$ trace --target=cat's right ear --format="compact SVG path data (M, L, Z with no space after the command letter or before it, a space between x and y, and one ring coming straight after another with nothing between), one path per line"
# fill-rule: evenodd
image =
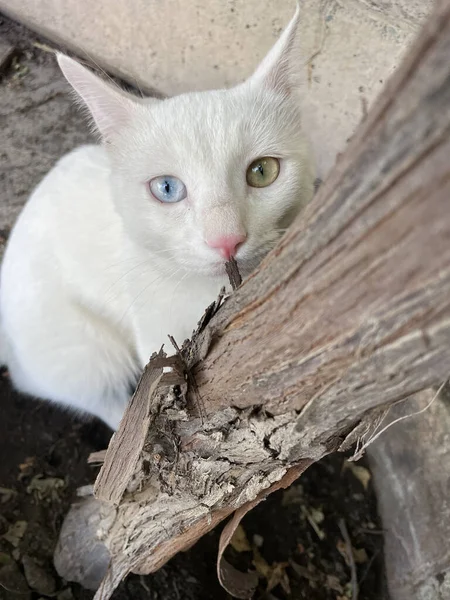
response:
M297 0L295 13L291 20L275 44L257 68L251 77L247 80L250 84L254 84L268 88L283 94L290 94L300 89L303 85L303 67L300 48L299 31L301 8L301 0Z
M108 84L89 70L74 60L63 54L57 54L57 60L60 68L69 83L87 107L101 135L106 139L110 137L129 122L136 107L136 101L129 95L116 86Z

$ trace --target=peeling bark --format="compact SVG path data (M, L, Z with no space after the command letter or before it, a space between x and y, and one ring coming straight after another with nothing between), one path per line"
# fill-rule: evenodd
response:
M111 557L109 568L95 599L108 598L127 572L150 573L239 508L269 492L293 468L318 459L363 435L369 436L374 422L388 405L446 380L450 363L450 47L450 3L440 2L406 61L395 74L337 166L313 201L259 268L226 302L212 306L195 337L174 360L156 356L149 364L122 423L110 445L95 489L98 500L116 506L116 518L104 540Z

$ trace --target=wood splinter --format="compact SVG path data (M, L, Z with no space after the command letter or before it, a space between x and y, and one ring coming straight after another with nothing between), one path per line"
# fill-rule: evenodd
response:
M242 279L241 275L239 271L238 265L234 257L231 257L230 260L225 263L225 268L231 285L233 290L235 290L242 284Z

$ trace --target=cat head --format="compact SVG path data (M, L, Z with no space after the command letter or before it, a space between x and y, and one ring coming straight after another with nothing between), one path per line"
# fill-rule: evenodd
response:
M109 152L112 171L112 190L117 210L123 220L125 230L134 242L161 259L174 263L188 271L214 276L224 274L224 261L234 255L243 274L250 272L273 246L301 208L313 195L314 171L302 126L300 110L301 64L297 41L299 11L298 7L295 15L277 42L250 78L232 89L187 93L167 99L138 98L106 83L78 63L63 55L58 55L58 62L65 76L88 108Z

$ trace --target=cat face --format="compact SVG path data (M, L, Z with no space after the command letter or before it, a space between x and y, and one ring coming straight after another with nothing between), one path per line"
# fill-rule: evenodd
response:
M175 263L187 271L211 276L224 275L224 261L234 255L243 274L249 273L272 247L300 209L312 197L314 176L309 150L301 125L298 97L298 75L299 62L295 42L299 10L280 39L251 78L233 89L183 94L166 100L138 99L108 86L91 73L67 57L59 56L59 63L67 78L89 107L96 124L107 144L111 160L113 197L127 233L139 246L154 254L157 260Z

